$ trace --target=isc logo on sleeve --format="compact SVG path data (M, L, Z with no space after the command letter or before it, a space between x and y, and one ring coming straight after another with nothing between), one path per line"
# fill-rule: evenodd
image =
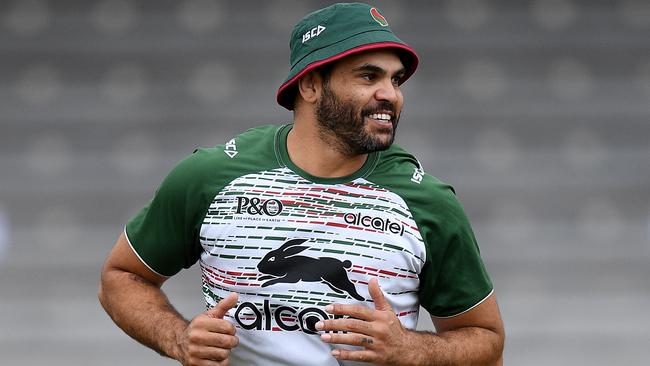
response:
M420 168L422 167L416 167L414 170L412 177L410 180L415 183L420 184L421 184L422 181L424 176L424 171Z
M318 36L326 29L326 27L319 25L318 26L313 28L309 31L302 35L302 43L304 43L309 40Z
M230 158L234 158L237 154L238 153L237 150L236 143L235 139L232 139L226 143L225 146L224 153L226 153Z

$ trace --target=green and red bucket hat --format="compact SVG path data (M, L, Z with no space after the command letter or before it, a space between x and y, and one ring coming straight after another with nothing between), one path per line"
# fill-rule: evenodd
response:
M287 78L280 87L277 93L277 103L289 110L293 110L297 87L297 81L306 73L316 68L350 55L365 51L377 49L396 49L406 69L402 82L409 78L416 70L418 63L418 57L414 50L394 35L386 20L377 9L366 4L358 3L338 3L306 15L294 28L290 40L290 71Z

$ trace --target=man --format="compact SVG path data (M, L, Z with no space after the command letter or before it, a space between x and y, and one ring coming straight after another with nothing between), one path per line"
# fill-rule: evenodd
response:
M451 187L424 173L417 160L392 143L403 104L400 86L415 70L419 61L414 51L392 33L385 18L374 8L363 4L337 4L308 15L294 29L291 39L291 72L277 94L278 103L295 113L293 125L256 127L215 148L198 150L173 169L148 205L127 224L103 268L99 298L106 311L125 332L147 346L186 365L350 365L358 362L386 365L500 365L505 334L490 279L484 269L472 231ZM176 312L161 290L164 280L199 261L202 271L203 292L208 310L189 321ZM420 304L431 314L437 333L415 331Z

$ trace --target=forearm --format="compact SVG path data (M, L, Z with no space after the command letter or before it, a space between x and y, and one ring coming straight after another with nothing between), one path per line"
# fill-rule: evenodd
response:
M99 295L99 300L106 311L116 324L130 336L139 342L153 349L162 355L173 358L178 359L181 352L179 344L182 334L188 323L172 306L160 288L135 274L117 270L103 273Z
M422 366L437 365L502 365L501 359L503 348L503 336L497 332L489 329L477 327L466 327L441 333L421 332L409 331L408 349L404 354L405 365Z

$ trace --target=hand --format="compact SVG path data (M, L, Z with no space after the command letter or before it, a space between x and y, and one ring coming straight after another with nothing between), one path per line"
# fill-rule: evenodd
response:
M238 344L239 340L235 333L235 328L229 321L222 319L228 310L236 305L238 297L236 293L231 293L228 297L223 299L213 308L195 317L188 325L185 330L181 343L181 350L182 354L179 360L185 366L219 366L228 365L228 359L230 354L230 350Z
M377 279L372 278L369 282L368 288L375 305L375 310L359 305L351 305L335 304L327 306L324 310L337 315L345 315L351 318L324 320L316 324L316 329L323 331L347 331L347 334L339 333L326 333L321 335L321 339L327 343L351 345L364 347L363 350L334 349L331 354L338 359L369 362L381 365L391 365L398 364L403 355L401 354L408 345L410 332L403 328L399 320L379 287Z

